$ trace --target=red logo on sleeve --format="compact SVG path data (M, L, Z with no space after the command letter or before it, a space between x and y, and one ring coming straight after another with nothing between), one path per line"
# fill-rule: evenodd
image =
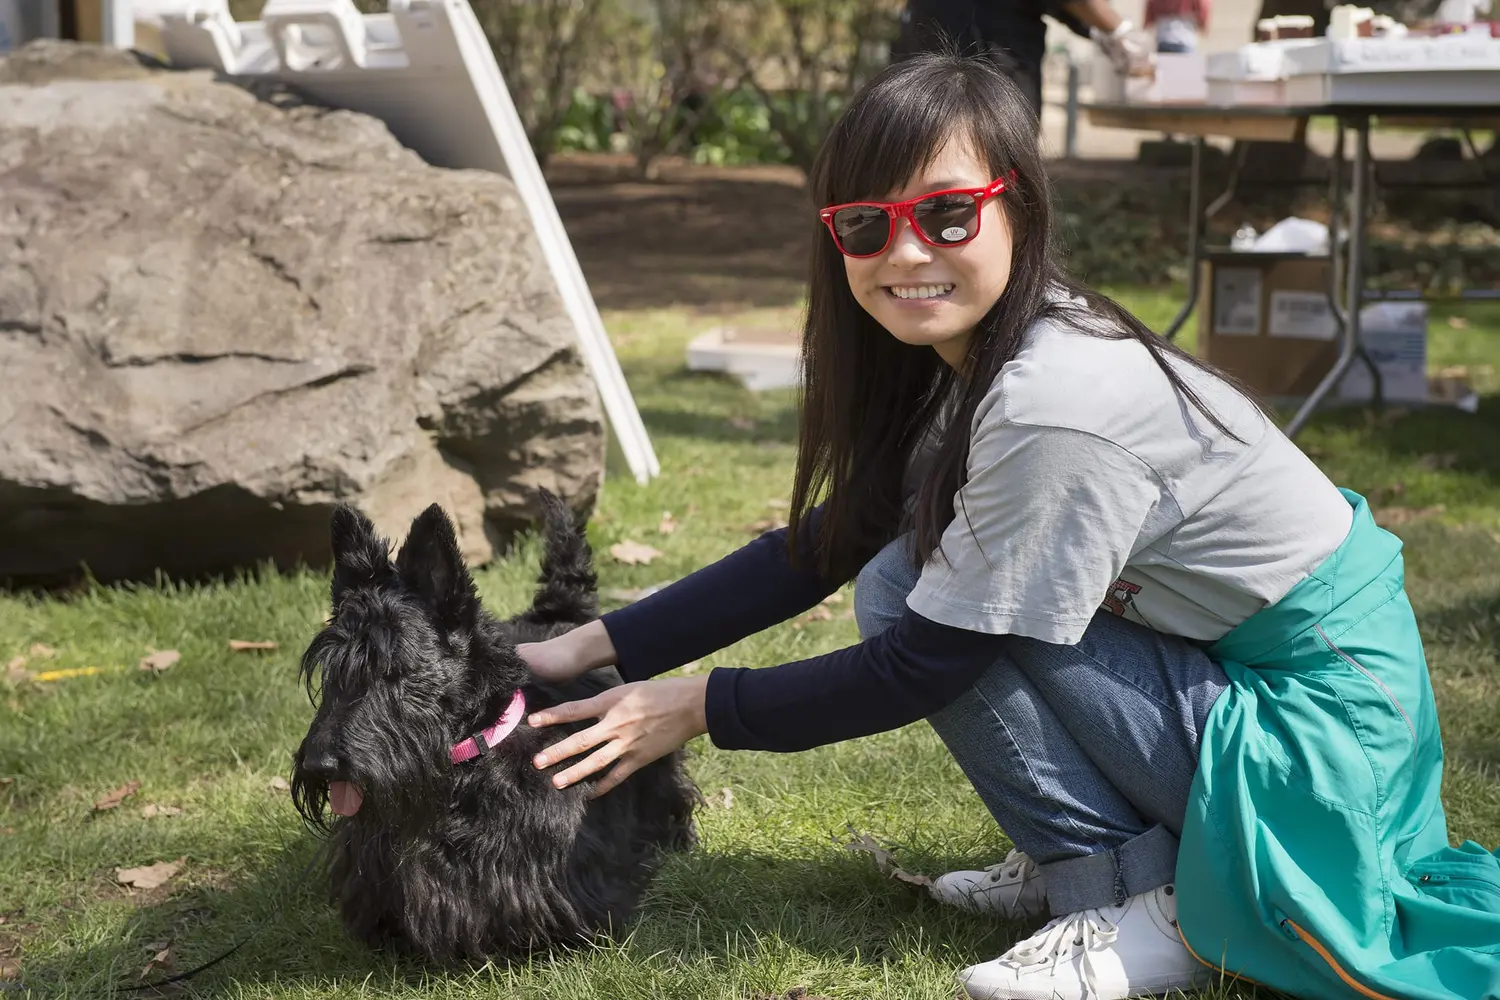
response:
M1128 606L1132 604L1133 598L1141 589L1140 585L1129 582L1122 579L1118 579L1109 586L1102 607L1117 616L1123 616Z

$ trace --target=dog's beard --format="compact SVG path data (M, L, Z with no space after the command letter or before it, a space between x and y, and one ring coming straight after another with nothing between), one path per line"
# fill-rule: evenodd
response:
M349 774L329 779L307 773L299 765L292 780L293 799L303 817L325 830L333 821L355 819L390 822L394 816L408 823L415 817L434 817L444 808L453 781L446 731L439 726L414 726L410 720L394 721L388 729L363 736L350 756L355 765Z

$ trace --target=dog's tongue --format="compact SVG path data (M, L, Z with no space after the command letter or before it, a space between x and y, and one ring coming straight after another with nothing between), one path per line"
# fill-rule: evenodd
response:
M345 781L334 781L329 784L329 799L332 810L335 814L346 817L355 815L362 803L362 793L358 787L352 783Z

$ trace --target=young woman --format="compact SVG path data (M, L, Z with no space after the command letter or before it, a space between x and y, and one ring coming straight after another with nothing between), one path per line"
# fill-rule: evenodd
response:
M635 769L706 732L719 748L794 751L929 720L1017 850L989 870L946 874L933 889L939 900L1010 918L1051 917L1040 931L959 976L971 997L1119 998L1201 985L1219 968L1301 996L1482 997L1500 986L1500 859L1472 846L1450 850L1438 793L1442 752L1423 651L1403 588L1399 540L1375 526L1362 498L1337 489L1231 382L1155 336L1116 304L1071 282L1057 262L1047 182L1025 98L990 62L928 53L891 65L853 100L827 140L809 183L820 210L805 331L804 400L791 523L648 598L522 653L540 677L559 678L615 663L629 683L600 696L536 714L531 724L600 720L538 755L538 767L581 756L556 782L593 779L602 795ZM765 669L716 668L706 676L647 679L806 610L856 575L857 647Z

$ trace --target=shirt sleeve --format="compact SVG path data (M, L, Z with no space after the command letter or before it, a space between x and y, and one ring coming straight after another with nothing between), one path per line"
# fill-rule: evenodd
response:
M725 647L809 609L841 587L848 580L826 578L812 567L795 568L790 564L787 527L764 533L736 551L643 599L600 616L617 654L617 668L626 681L644 680ZM808 553L824 508L820 505L800 524Z
M792 752L869 735L910 724L946 706L971 687L1001 654L1006 637L943 626L908 610L891 628L858 644L816 657L768 668L716 668L710 673L705 694L705 714L710 738L718 748Z
M1126 449L1089 432L997 421L980 427L971 446L967 481L955 498L955 517L942 536L941 551L928 561L906 603L913 611L935 622L985 633L1012 633L1059 645L1078 642L1131 555L1150 540L1141 536L1165 493L1152 469Z

